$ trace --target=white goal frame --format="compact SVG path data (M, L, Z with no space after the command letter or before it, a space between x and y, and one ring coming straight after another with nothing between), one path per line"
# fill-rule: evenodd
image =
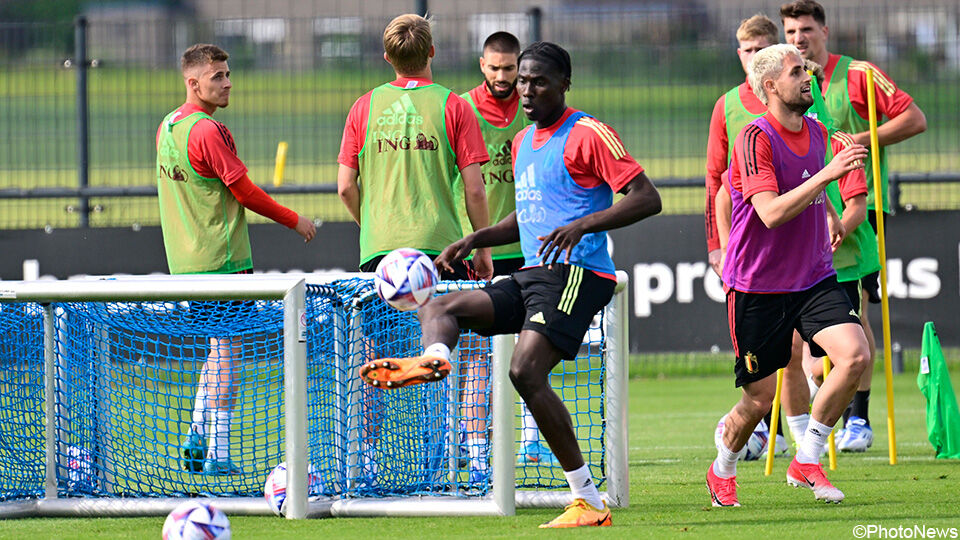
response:
M58 451L56 439L59 417L53 396L56 391L54 316L51 302L120 301L283 300L285 439L285 458L288 472L286 518L295 519L340 516L419 516L514 515L516 507L560 507L572 501L570 490L526 491L515 489L515 393L509 380L509 366L514 344L513 336L494 337L491 374L491 493L482 497L409 496L372 499L308 499L307 361L306 351L305 293L307 284L325 284L335 280L371 274L288 274L168 276L164 275L30 281L0 281L0 302L36 302L44 307L45 455L45 486L43 498L0 502L0 518L43 516L164 516L188 498L59 498L56 473ZM627 274L618 270L616 293L605 309L605 436L606 491L602 495L611 507L625 507L629 504L627 364L628 327ZM263 497L220 497L208 499L229 515L273 515Z

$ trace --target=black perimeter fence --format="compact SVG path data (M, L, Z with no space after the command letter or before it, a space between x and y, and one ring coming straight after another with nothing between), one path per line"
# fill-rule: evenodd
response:
M234 87L230 106L215 113L232 131L253 179L291 208L325 221L350 220L335 193L336 158L346 114L355 98L394 75L382 58L382 30L396 13L431 8L437 52L433 67L435 81L463 93L482 81L476 61L484 37L497 30L513 31L525 45L538 38L558 42L572 53L573 82L567 101L612 126L663 193L666 213L702 213L705 152L710 113L717 97L745 78L736 55L735 30L741 19L761 11L779 23L777 3L751 2L495 2L482 5L465 2L359 2L173 1L138 4L90 2L76 18L54 23L0 22L0 229L19 229L156 225L159 220L155 195L155 133L160 119L183 102L184 92L177 65L180 53L193 42L214 42L229 50ZM902 209L960 209L960 45L960 6L953 2L909 2L840 2L828 11L829 49L875 62L926 111L929 131L889 149L897 206ZM289 144L284 178L274 182L276 150L281 140Z

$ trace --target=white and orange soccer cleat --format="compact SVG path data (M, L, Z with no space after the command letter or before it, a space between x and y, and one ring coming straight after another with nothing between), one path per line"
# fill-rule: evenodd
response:
M429 356L420 356L411 358L383 359L367 362L359 368L359 375L364 382L375 387L391 389L403 387L421 383L438 381L447 376L451 370L451 364L445 359Z
M598 509L588 503L583 499L577 498L570 504L566 506L564 511L561 515L547 523L541 524L538 528L560 528L589 527L593 526L602 527L612 526L610 509L605 502L602 509Z
M725 479L718 476L714 473L712 461L706 474L706 484L712 500L712 505L716 507L740 507L737 496L735 476Z
M842 501L845 497L843 493L832 485L827 479L822 467L819 463L809 464L804 464L800 463L794 458L790 464L786 476L787 483L795 487L804 487L812 490L817 500L822 500L826 502L838 503Z

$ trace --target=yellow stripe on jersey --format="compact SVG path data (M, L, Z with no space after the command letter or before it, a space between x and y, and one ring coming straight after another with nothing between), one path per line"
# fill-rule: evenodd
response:
M849 147L855 143L854 139L848 134L843 132L838 131L834 133L834 138L841 142L842 146L845 148Z
M578 266L570 266L570 274L569 272L566 286L562 292L561 299L558 305L558 310L569 315L572 313L573 306L578 294L583 275L583 269Z
M590 128L595 131L608 148L615 159L620 159L626 155L626 151L622 144L613 132L604 124L592 118L583 117L576 123Z
M896 88L892 82L874 66L868 62L855 60L850 63L849 69L859 71L865 72L869 69L874 70L874 80L876 85L880 88L883 93L889 97L894 95Z

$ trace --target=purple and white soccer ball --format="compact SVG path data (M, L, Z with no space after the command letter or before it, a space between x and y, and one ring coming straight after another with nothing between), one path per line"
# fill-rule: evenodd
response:
M264 487L264 496L271 510L278 516L284 516L286 512L285 503L286 503L287 471L285 462L282 462L271 471L266 480ZM316 492L320 488L321 479L312 465L308 465L308 493Z
M162 534L163 540L231 540L231 528L227 516L208 502L196 500L192 500L183 503L176 507L167 517L163 525Z
M82 447L71 445L66 448L66 452L67 458L66 463L67 467L68 487L70 490L93 489L95 477L94 473L93 458L89 451Z
M422 252L411 248L398 248L387 254L379 263L375 272L375 284L376 290L381 299L395 309L402 311L413 311L430 300L440 279L432 260Z
M768 430L765 423L762 419L754 430L740 454L739 459L746 461L751 461L759 459L765 451L769 436ZM724 415L718 422L715 431L715 446L719 450L723 435L723 432L727 415Z

